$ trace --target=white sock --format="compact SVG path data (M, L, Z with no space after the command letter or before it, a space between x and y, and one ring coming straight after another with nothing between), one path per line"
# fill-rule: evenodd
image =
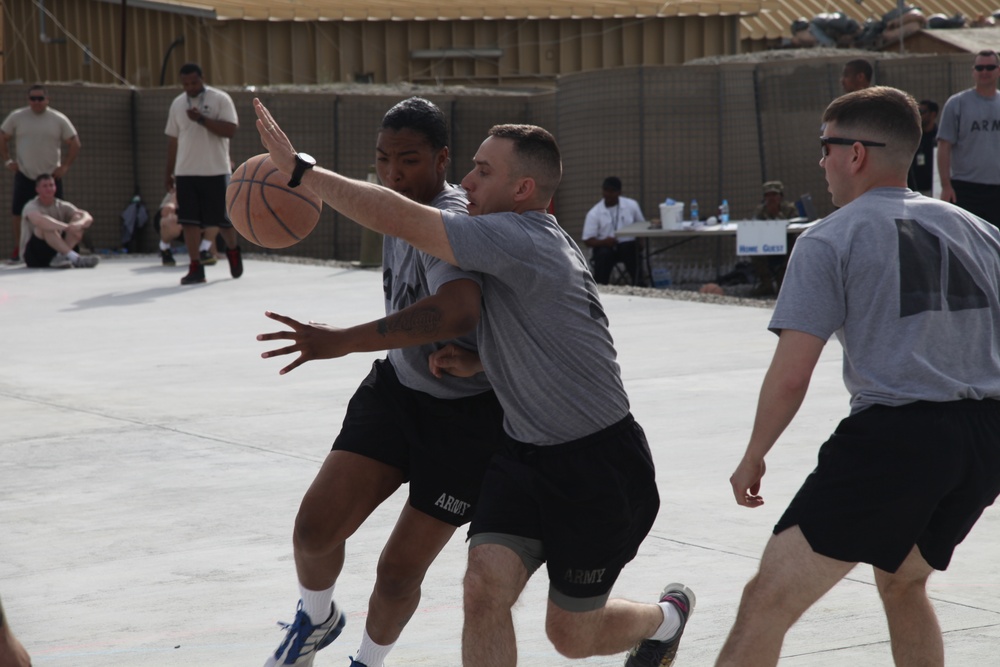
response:
M661 602L659 605L663 613L664 619L654 634L650 639L657 641L667 641L673 638L681 626L681 617L680 613L674 605L668 602Z
M167 250L171 248L170 244L165 242L161 240L159 243L159 247L161 251L163 250Z
M333 586L323 591L312 591L305 588L300 584L300 594L304 610L310 618L314 625L321 624L329 618L331 611L332 596L334 588Z
M206 251L211 249L212 245L210 241L204 238L201 242L199 249L201 251Z
M384 667L384 660L391 651L394 646L395 642L387 645L380 645L375 643L370 637L366 628L363 635L361 645L354 660L368 667Z
M72 261L74 261L79 258L79 254L75 251L71 249L67 254L66 256Z

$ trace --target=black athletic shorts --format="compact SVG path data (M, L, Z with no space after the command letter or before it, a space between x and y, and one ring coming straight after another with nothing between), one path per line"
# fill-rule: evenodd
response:
M1000 185L987 184L963 181L952 179L952 185L955 193L957 205L965 210L986 220L995 226L1000 227Z
M12 200L12 215L17 216L21 215L24 207L27 203L37 196L35 180L29 178L19 171L14 173L14 180ZM55 179L56 187L55 197L63 200L63 188L61 179Z
M410 485L409 502L412 507L448 524L460 526L470 521L477 508L482 480L492 455L506 439L503 429L503 412L493 391L488 391L474 396L455 399L442 399L402 386L390 361L381 358L374 363L371 373L362 383L349 403L341 432L333 444L333 449L356 453L400 469Z
M216 227L225 228L232 227L226 208L226 190L231 176L224 174L216 176L175 176L178 222L183 225L194 225L202 227Z
M843 420L820 450L817 468L811 473L774 529L775 534L797 524L816 553L847 562L865 562L891 573L896 571L916 544L925 560L937 570L946 570L955 547L965 538L986 507L992 505L1000 490L1000 400L967 400L943 403L919 402L897 407L873 406Z
M24 258L25 263L28 268L48 268L50 263L57 253L55 249L48 245L46 241L32 234L25 246L24 254Z
M501 544L517 552L531 573L545 561L550 582L549 598L567 611L587 611L602 607L623 567L634 558L655 519L659 506L654 467L644 432L630 414L616 424L582 439L556 445L540 446L510 441L506 449L495 456L484 481L480 507L470 527L471 545Z

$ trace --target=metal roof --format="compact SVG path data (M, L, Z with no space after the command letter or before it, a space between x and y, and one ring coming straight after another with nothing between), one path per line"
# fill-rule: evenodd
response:
M128 0L129 6L182 12L223 19L272 20L375 20L379 21L400 20L497 20L520 19L600 19L687 16L749 15L755 13L766 3L774 4L774 0L672 0L653 2L646 0L516 0L342 0Z

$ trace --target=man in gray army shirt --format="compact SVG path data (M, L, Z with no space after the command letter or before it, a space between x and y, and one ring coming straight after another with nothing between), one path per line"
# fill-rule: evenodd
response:
M512 442L494 457L483 483L479 507L471 525L469 561L464 586L463 664L478 667L517 665L517 649L511 610L534 570L546 563L550 585L545 631L558 652L574 658L617 653L632 647L627 666L670 665L694 602L694 594L682 584L667 585L657 605L607 599L623 566L633 558L655 518L659 503L651 455L643 433L630 414L608 326L593 278L577 245L545 210L561 178L561 162L555 141L547 131L534 126L496 125L474 157L474 168L461 182L469 198L468 215L424 207L382 188L315 167L301 181L335 209L366 227L402 239L449 264L482 273L483 307L477 339L483 367L505 411L504 427ZM254 100L258 131L278 170L291 174L297 161L291 143L259 100ZM445 359L445 368L461 376L480 369L476 355L452 355Z
M942 188L941 199L952 202L1000 228L1000 93L997 89L997 83L1000 78L1000 57L995 51L985 50L976 54L972 68L975 86L950 97L944 105L938 125L937 144L938 170Z
M295 621L266 665L312 665L316 652L331 643L344 627L345 612L333 602L333 589L345 560L345 542L402 483L409 482L409 498L380 557L361 646L351 663L356 667L380 667L419 603L421 583L430 565L458 527L472 519L487 463L504 438L500 404L485 377L436 379L429 371L428 356L451 338L463 349L475 350L475 329L480 313L481 278L425 254L400 239L386 238L382 251L386 318L346 329L303 323L272 313L267 314L293 330L258 336L260 340L291 340L294 344L264 354L265 358L299 352L299 357L282 370L282 374L312 359L333 358L356 352L389 349L388 358L378 360L349 403L343 427L322 467L302 501L295 524L293 545L301 599ZM466 199L461 191L444 180L449 159L447 122L441 110L428 100L410 97L385 113L376 142L376 169L381 183L404 196L440 210L465 211Z
M871 564L886 614L895 665L944 665L943 637L925 587L931 572L946 569L955 549L1000 491L1000 232L986 222L953 205L917 194L906 187L908 170L922 134L914 98L894 88L875 87L842 96L829 105L823 117L821 162L836 210L797 240L769 328L780 336L763 384L748 446L730 481L737 504L758 508L766 455L802 405L814 367L828 338L836 334L844 350L844 381L851 395L851 412L820 450L818 464L775 527L755 577L746 585L736 621L717 664L732 667L776 665L786 632L802 613L861 562Z

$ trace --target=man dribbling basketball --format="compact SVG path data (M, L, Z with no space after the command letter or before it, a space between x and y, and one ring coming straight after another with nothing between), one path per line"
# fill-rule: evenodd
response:
M410 496L380 557L361 647L351 664L357 667L380 667L420 600L420 586L427 569L458 527L472 519L487 463L503 437L501 408L483 373L471 378L434 378L429 371L428 356L451 338L460 347L475 350L474 330L480 317L481 278L425 254L401 240L387 237L382 248L386 318L344 330L300 322L271 312L267 315L293 329L259 336L259 340L291 340L294 344L262 355L269 357L299 352L300 356L282 370L282 374L309 360L340 357L351 352L389 349L388 358L377 361L349 404L342 431L301 504L294 530L294 553L301 594L300 607L284 641L265 665L311 665L316 652L334 640L344 627L344 612L332 600L333 588L343 566L346 541L384 500L406 481L410 483ZM383 185L413 200L445 210L465 211L466 199L460 190L444 181L449 158L446 120L437 106L420 98L409 98L386 112L376 141L377 172Z

